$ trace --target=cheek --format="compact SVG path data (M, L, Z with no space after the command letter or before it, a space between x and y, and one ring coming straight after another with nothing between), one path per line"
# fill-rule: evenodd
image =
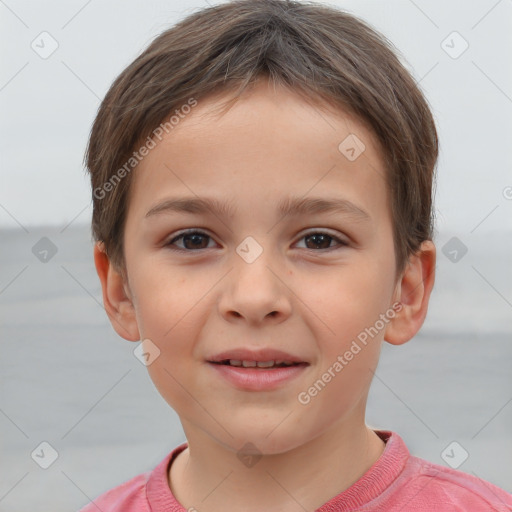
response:
M142 264L146 268L138 272L134 281L138 305L137 312L140 319L139 328L142 323L142 330L145 336L149 338L165 339L170 337L186 323L187 315L193 313L193 308L198 302L201 296L205 294L208 288L208 282L186 277L179 267L172 268L168 265L157 264L148 260Z
M138 283L138 297L140 306L137 311L141 335L148 338L158 347L159 355L147 368L151 379L161 395L171 407L186 412L190 406L193 411L193 402L186 390L196 388L194 372L189 371L194 362L194 348L200 336L202 327L201 313L204 309L206 301L201 299L211 287L208 279L199 280L187 279L177 271L176 267L172 269L156 265L151 265L151 272L140 273Z
M205 324L212 315L216 306L215 293L215 285L220 277L214 272L206 272L198 267L194 269L185 266L181 267L154 261L150 264L144 264L145 270L137 275L137 292L139 306L137 313L141 336L148 338L157 346L160 352L159 357L148 368L151 378L167 400L180 400L180 383L184 386L191 385L195 377L190 372L190 367L200 362L201 354L199 350L201 340L205 337Z
M325 332L327 338L342 343L347 341L358 335L361 330L374 323L387 305L388 295L388 288L392 284L381 276L386 272L381 267L377 259L370 257L361 257L359 262L354 259L354 264L343 266L326 273L322 276L316 275L312 283L310 275L304 274L303 281L299 287L303 292L297 294L304 304L308 306L313 312L317 322Z

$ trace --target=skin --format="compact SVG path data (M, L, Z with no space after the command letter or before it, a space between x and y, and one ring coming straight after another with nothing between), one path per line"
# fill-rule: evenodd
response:
M423 325L434 280L436 249L431 241L424 242L401 275L396 277L390 208L379 147L372 133L355 118L339 110L326 111L286 89L260 81L225 114L214 116L211 111L224 97L220 94L201 101L141 162L135 172L125 229L126 282L110 263L99 242L94 249L95 264L102 285L105 310L118 334L131 342L149 338L161 353L147 368L156 388L179 416L189 445L169 468L169 485L181 505L206 512L237 510L297 511L316 509L359 479L381 455L386 445L365 423L366 401L383 340L396 345L409 341ZM205 360L214 354L235 347L271 347L291 352L310 363L301 375L276 390L259 392L238 390L214 372ZM369 222L339 213L322 213L281 217L275 209L279 201L288 196L345 198L369 212ZM403 307L306 406L297 400L299 393L306 391L350 346L360 332L372 325L399 300ZM151 207L170 196L212 197L233 204L234 217L174 212L144 217ZM350 132L357 135L367 148L355 161L349 161L337 148ZM236 253L237 246L249 235L264 249L250 265ZM263 454L255 465L246 468L236 454L249 441ZM172 251L169 244L180 230L194 228L206 233L198 242L175 240ZM335 237L322 243L305 236L320 232Z

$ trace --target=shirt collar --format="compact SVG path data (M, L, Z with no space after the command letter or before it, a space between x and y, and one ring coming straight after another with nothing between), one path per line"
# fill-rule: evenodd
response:
M367 470L363 476L347 489L334 497L317 510L317 512L348 512L369 502L377 497L393 484L405 467L410 455L405 443L397 433L384 430L375 430L376 434L386 443L385 449L377 461ZM176 456L189 446L186 442L177 447L163 459L150 474L146 486L146 493L149 506L152 512L186 512L185 508L176 500L169 486L168 477L168 470Z

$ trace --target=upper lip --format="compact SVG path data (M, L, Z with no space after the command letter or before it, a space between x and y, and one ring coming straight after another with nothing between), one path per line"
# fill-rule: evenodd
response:
M303 359L283 351L269 348L267 349L257 349L235 348L217 354L208 359L208 362L219 362L227 360L255 361L259 362L272 361L284 361L296 363L304 363L309 364Z

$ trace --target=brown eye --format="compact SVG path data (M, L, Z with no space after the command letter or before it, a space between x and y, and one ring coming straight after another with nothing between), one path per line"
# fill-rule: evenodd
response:
M301 240L305 240L305 249L316 249L325 250L332 249L336 247L331 245L333 241L337 242L337 245L342 246L347 246L348 244L342 240L334 236L324 232L312 232L303 236Z
M208 240L212 238L208 235L200 231L189 231L181 234L171 240L167 245L170 246L174 245L177 241L182 240L183 245L182 247L178 246L176 249L172 247L170 247L174 250L182 250L191 251L199 249L204 249L208 248Z

